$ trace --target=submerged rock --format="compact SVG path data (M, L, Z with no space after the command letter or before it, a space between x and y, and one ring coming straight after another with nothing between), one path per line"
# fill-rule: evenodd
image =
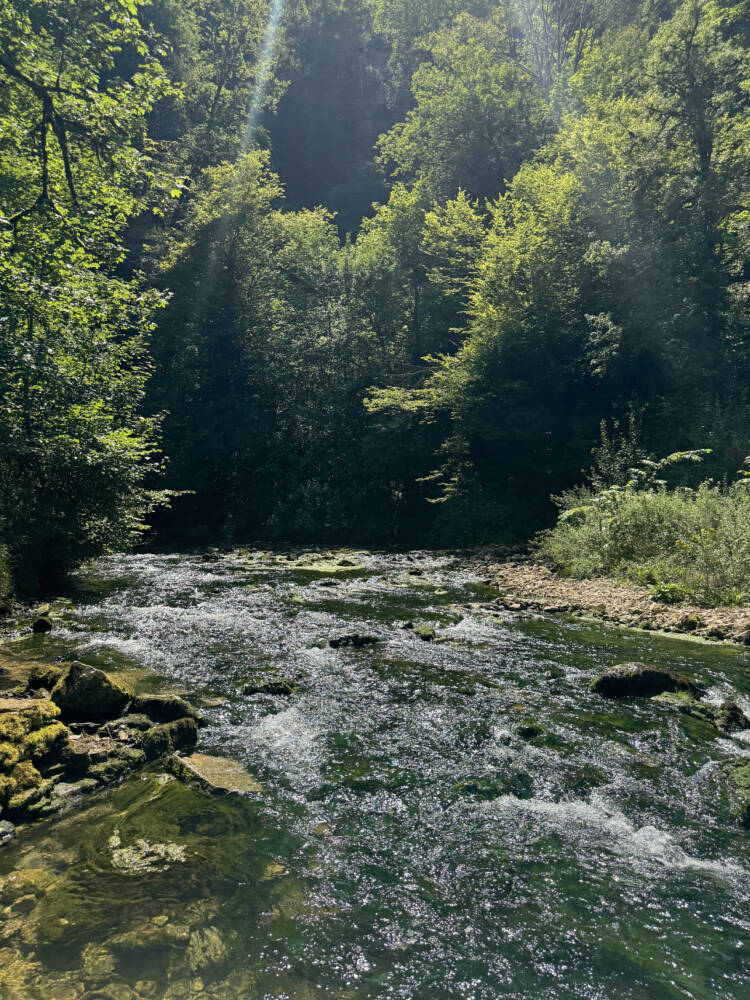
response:
M719 705L714 705L700 701L688 694L667 692L657 696L652 700L677 710L682 714L687 715L713 725L719 732L725 735L730 735L750 728L750 720L735 702L728 700Z
M733 813L743 827L750 830L750 758L743 758L738 761L732 761L727 768L727 773L731 806Z
M296 693L297 689L297 685L295 681L285 678L268 678L270 679L257 678L248 683L243 690L243 694L247 696L258 695L263 695L289 697Z
M123 846L120 831L116 830L108 842L113 867L124 873L135 874L163 871L177 863L183 863L187 860L185 847L174 843L153 843L144 838L139 839L129 846Z
M435 641L437 637L437 633L434 627L427 625L416 625L410 630L423 641L427 642L431 642Z
M32 623L32 632L35 634L47 634L51 632L53 628L53 626L50 620L41 616Z
M684 692L695 697L702 693L703 688L685 676L662 668L651 667L646 664L637 662L619 664L608 669L593 681L591 685L592 691L606 698L652 697L667 692Z
M187 959L190 970L194 973L221 963L226 959L228 951L220 932L216 927L210 926L203 929L197 929L190 934L187 952Z
M134 696L132 690L110 677L104 672L84 663L73 662L55 686L51 695L52 700L62 711L65 718L73 719L106 721L118 717Z
M490 801L505 795L511 795L520 799L528 799L533 797L534 793L533 781L530 775L521 769L513 767L505 773L490 777L466 780L458 783L452 788L452 795L453 799L469 797L485 801Z
M379 637L368 635L353 633L329 641L329 646L334 649L347 648L361 648L376 645L383 641Z

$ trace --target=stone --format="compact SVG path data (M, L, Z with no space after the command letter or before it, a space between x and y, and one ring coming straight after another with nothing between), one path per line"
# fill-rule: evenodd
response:
M214 965L219 964L227 958L227 948L220 933L216 927L210 926L205 928L196 930L190 934L187 953L188 964L192 972L196 972Z
M661 668L652 667L642 663L623 663L609 668L592 682L590 690L604 697L613 699L639 697L651 697L667 692L684 692L697 698L703 691L702 687L683 675Z
M195 720L185 718L174 722L156 726L146 732L143 737L142 746L148 760L153 761L176 751L194 747L198 740L198 728Z
M132 691L127 687L96 668L80 662L74 662L54 687L51 697L53 702L62 710L64 717L74 720L99 720L104 721L118 717L134 696Z
M750 720L735 702L727 700L720 705L714 705L702 702L690 695L683 693L666 692L655 697L654 701L675 709L681 713L711 724L723 735L730 735L750 728Z
M122 872L130 874L164 871L176 863L184 863L186 859L186 852L184 847L175 843L153 843L141 837L131 845L123 846L119 830L115 830L114 834L109 838L108 845L111 852L113 867ZM156 933L160 930L151 925L146 925L145 929L146 933Z
M43 617L35 619L32 625L32 632L35 634L47 634L51 632L53 628L51 621Z
M65 754L69 747L70 738L67 728L58 720L49 725L33 732L28 735L24 743L24 751L32 760L43 761L60 760Z
M16 831L15 825L7 820L2 820L0 823L0 844L6 843L12 839Z
M433 627L426 625L413 626L412 633L417 636L424 642L433 642L437 637L437 632Z
M32 895L37 897L43 895L53 884L55 880L51 873L43 869L22 869L13 872L4 878L0 878L0 905L6 906L25 896Z
M59 782L53 790L53 796L59 797L65 799L72 799L95 791L99 786L97 780L90 778L86 778L74 783Z
M51 691L54 686L62 677L65 672L63 668L55 665L47 664L36 664L32 669L28 679L28 687L32 690L37 690L41 688Z
M527 724L519 727L516 732L520 739L527 741L531 741L544 735L544 730L539 726L532 724Z
M349 648L361 648L376 645L382 641L378 637L354 633L334 639L330 640L329 645L332 649Z
M15 746L7 741L0 743L0 769L8 770L14 766L20 759L20 750Z
M193 718L200 727L206 724L191 705L184 699L176 695L166 695L152 695L136 696L132 701L130 711L134 714L147 716L153 722L162 724L176 721L183 718Z
M727 768L727 772L732 812L744 828L750 829L750 759L744 758L737 761L731 761Z
M297 685L295 681L286 678L268 679L259 678L252 681L243 689L243 694L247 696L258 695L263 695L289 697L296 693L297 689Z
M91 778L103 784L118 782L131 772L145 765L147 758L146 752L140 749L127 747L117 751L116 755L89 767L88 774Z
M205 791L216 794L234 794L245 795L262 792L262 785L246 771L242 765L232 760L197 753L187 757L172 756L167 763L170 770L179 778L196 784Z

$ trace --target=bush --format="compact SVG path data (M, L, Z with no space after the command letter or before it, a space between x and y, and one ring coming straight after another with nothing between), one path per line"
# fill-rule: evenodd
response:
M705 605L744 604L750 595L750 484L743 480L727 487L707 482L694 489L669 490L663 485L647 489L615 488L596 494L581 492L565 498L566 506L556 527L540 536L536 542L537 555L561 573L580 578L602 575L616 576L650 586L652 598L670 604L688 598Z

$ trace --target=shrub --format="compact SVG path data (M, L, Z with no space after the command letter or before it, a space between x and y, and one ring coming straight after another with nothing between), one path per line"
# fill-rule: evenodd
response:
M690 598L704 605L744 604L750 595L750 483L745 479L725 487L707 481L695 489L682 488L670 491L664 484L641 488L632 483L623 488L611 488L596 494L581 490L562 499L564 508L557 526L536 539L537 555L561 573L580 578L602 575L616 576L649 586L653 599L672 604Z

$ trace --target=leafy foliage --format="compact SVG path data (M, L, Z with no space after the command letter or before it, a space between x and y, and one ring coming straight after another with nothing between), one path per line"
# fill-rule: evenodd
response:
M125 258L119 239L126 222L152 197L161 197L159 176L152 170L144 120L149 107L170 89L139 25L136 2L5 2L0 7L0 528L0 533L21 586L34 587L51 580L79 559L131 542L139 533L144 516L159 498L144 488L144 477L156 464L156 422L138 413L149 368L144 342L162 296L116 273ZM116 74L116 59L127 49L134 58L134 70L125 78Z

